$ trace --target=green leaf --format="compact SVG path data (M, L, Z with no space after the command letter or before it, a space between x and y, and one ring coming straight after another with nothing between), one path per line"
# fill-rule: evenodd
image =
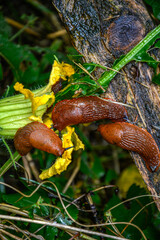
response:
M159 0L144 0L146 3L152 7L154 16L158 19L160 20L160 4Z
M3 79L3 73L2 64L0 62L0 81L4 80Z
M92 178L93 176L94 178L94 174L89 165L87 152L85 151L83 151L81 157L82 159L80 168L81 172L88 176Z
M96 66L96 64L92 63L84 63L83 66L89 73L91 73L95 70ZM84 70L83 69L79 69L78 73L84 73Z
M116 180L118 177L118 176L114 170L113 169L109 169L106 174L105 177L105 182L106 184L110 184L112 180Z
M11 27L8 25L3 16L1 12L0 14L0 35L3 35L5 37L10 37L11 35Z
M149 224L152 218L152 211L151 206L148 206L148 207L141 212L141 213L136 216L134 223L139 224L137 225L143 229L147 226L147 221ZM132 200L130 203L130 214L134 216L138 211L142 209L142 207L151 202L151 198L149 197L140 197L142 198L137 198L137 202L136 200ZM128 191L127 196L127 198L133 198L131 197L146 195L147 193L144 188L140 188L140 187L134 184L133 184ZM147 208L147 213L146 211Z
M46 226L44 235L45 237L45 239L50 240L54 240L58 233L58 228L49 226Z
M63 41L59 39L55 39L57 40L54 40L51 46L51 50L54 51L58 51L62 45L63 43Z
M159 85L160 85L160 72L159 74L154 76L152 80L153 82Z
M124 221L125 218L125 221L128 221L129 218L128 211L122 203L121 206L120 204L117 208L116 206L111 212L113 218L114 216L114 220L117 221ZM112 198L109 200L105 207L105 211L108 211L111 207L115 206L120 203L121 203L121 202L118 196L114 194L113 194ZM122 229L123 229L123 226L119 227ZM106 213L105 214L105 215L109 213L108 212ZM123 211L123 215L122 213Z
M72 55L68 55L68 57L71 61L75 61L77 63L81 63L82 61L83 56L78 54L74 54L76 55L73 54Z
M75 125L75 129L77 134L85 146L85 149L88 150L92 150L92 146L90 142L83 132L79 127Z
M92 170L94 173L96 178L101 178L103 175L104 177L105 171L101 163L101 161L99 157L94 153L93 156L94 160L92 168Z
M144 231L143 229L143 234L144 232L145 236L147 236L147 239L152 240L158 240L160 235L159 236L159 232L155 230L155 228L151 225L152 226L148 226ZM144 238L141 238L141 240L144 240Z
M70 205L68 209L67 207L67 209L69 213L72 217L73 219L77 220L79 211L74 205Z
M154 215L153 222L153 223L155 227L159 232L160 230L160 212L158 212Z
M21 195L18 193L14 193L16 194L4 194L3 196L3 200L8 203L18 207L28 209L32 208L33 205L38 201L39 195L40 194L36 193L33 196L29 197L25 197L21 198ZM30 194L30 192L28 191L24 192L27 194Z
M6 193L6 190L4 185L2 184L0 184L0 194L1 192L0 196L0 200L2 203L2 195ZM0 179L0 182L4 182L4 178L2 176Z
M0 36L1 40L0 45L0 55L7 61L10 66L17 81L24 82L28 84L31 84L38 80L39 72L40 72L39 63L36 58L28 48L28 46L22 46L11 42L5 37L1 35Z
M65 225L71 225L72 223L72 222L69 218L68 220L68 216L64 216L61 214L59 214L57 218L57 222Z
M8 63L10 65L14 75L17 80L20 80L21 78L22 73L20 69L19 68L21 62L23 61L24 57L23 58L24 53L23 49L20 45L16 45L11 42L6 38L4 36L0 35L1 42L0 45L0 54Z
M0 177L2 177L13 164L13 162L11 158L9 159L1 166L0 171ZM16 162L17 161L18 162L21 157L18 152L15 152L13 155L14 161Z
M153 200L149 197L138 197L138 196L147 195L146 190L135 185L132 185L129 190L127 194L127 199L137 196L137 198L137 199L130 200L128 203L122 204L116 207L117 204L121 203L121 202L117 195L113 195L113 196L106 205L105 207L105 211L109 209L109 208L113 206L114 207L111 211L111 215L114 220L114 221L123 222L129 222L132 218L132 223L136 225L143 230L145 229L152 224L153 219L153 211L155 208L154 209L152 205L147 206L143 209L144 206L152 201ZM141 239L142 237L141 233L135 228L131 226L128 226L123 234L126 238L132 239L134 240ZM126 225L117 225L117 227L121 232L125 226ZM105 213L106 217L107 217L108 212Z
M34 65L36 66L28 67L27 68L23 74L21 79L21 83L22 81L25 85L26 86L29 84L34 84L32 83L38 82L40 73L40 69L38 65Z
M156 47L160 48L160 40L159 40L155 43L154 47Z

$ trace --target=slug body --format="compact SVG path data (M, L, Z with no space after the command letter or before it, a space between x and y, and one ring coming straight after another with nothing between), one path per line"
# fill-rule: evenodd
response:
M109 119L113 121L124 121L128 119L128 117L127 110L122 105L114 103L115 102L105 101L108 100L104 98L104 99L94 96L88 96L84 97L76 98L68 100L63 100L57 103L54 107L52 113L53 127L54 127L60 131L64 129L65 127L69 125L73 125L81 123L88 123L94 121L96 121L102 119Z
M98 128L103 138L109 143L114 144L124 149L131 151L137 152L144 160L146 164L148 170L152 172L157 171L160 165L160 154L159 149L154 139L153 138L147 131L132 124L123 122L118 122L114 123L101 125Z
M62 81L64 81L60 78L53 86L52 84L52 90L54 93L55 94L59 92L62 88Z
M22 156L26 155L33 147L53 154L57 156L58 156L62 155L65 149L62 146L62 142L60 138L50 129L44 124L39 122L33 122L28 124L22 128L18 129L18 130L15 135L14 140L14 144L16 149L19 153Z

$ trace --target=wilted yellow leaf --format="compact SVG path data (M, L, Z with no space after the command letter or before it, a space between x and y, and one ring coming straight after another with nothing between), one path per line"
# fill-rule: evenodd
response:
M53 65L52 68L49 80L49 85L54 85L61 77L64 80L66 80L66 77L70 77L71 75L75 73L74 68L70 65L66 63L62 62L63 63L59 63L55 60Z
M15 90L20 92L24 95L26 99L30 99L30 100L32 103L32 112L35 116L36 115L36 111L39 106L47 104L46 108L49 106L47 105L48 103L50 107L54 102L55 100L55 96L53 92L52 92L48 94L43 94L43 95L34 97L34 93L32 93L32 91L28 89L25 89L23 85L24 84L22 84L18 82L14 85ZM38 94L40 95L40 93Z
M48 169L44 170L39 176L42 180L53 176L54 175L59 174L65 170L71 162L71 159L73 150L79 150L80 148L84 149L84 145L78 137L76 133L75 134L75 129L71 127L67 127L65 130L65 134L64 132L62 138L63 147L66 148L74 146L74 147L67 150L63 153L62 157L57 158L57 159L54 165L53 165Z
M132 184L135 184L141 187L146 187L144 182L136 166L132 164L133 165L131 165L122 172L120 177L119 178L117 182L117 186L119 187L120 196L124 198L125 198L128 191Z

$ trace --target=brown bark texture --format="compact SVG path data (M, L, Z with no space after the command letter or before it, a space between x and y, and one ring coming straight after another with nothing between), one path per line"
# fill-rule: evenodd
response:
M107 67L111 67L115 59L128 52L141 40L142 40L147 33L152 30L155 26L145 7L143 2L140 0L88 0L53 0L53 3L57 10L71 38L73 44L79 53L83 55L86 62L91 62L98 63ZM136 109L128 108L129 118L130 122L135 122L137 126L145 128L153 137L160 149L160 130L156 130L153 126L160 126L160 113L159 109L160 103L160 88L156 85L152 83L153 71L146 63L137 63L133 61L124 67L122 71L126 75L117 74L111 82L106 91L106 96L121 102L134 105ZM160 196L160 169L156 172L153 173L148 171L143 160L138 154L131 152L131 154L150 192L155 196ZM155 197L155 201L159 210L160 210L160 201ZM154 56L158 57L158 52L153 52ZM96 77L100 77L100 73L98 71Z

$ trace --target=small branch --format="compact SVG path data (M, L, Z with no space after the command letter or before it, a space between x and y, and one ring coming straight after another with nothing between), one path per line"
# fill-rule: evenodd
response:
M100 236L112 239L121 240L130 240L128 239L115 236L110 236L112 235L105 234L98 232L87 230L75 227L72 227L67 225L63 225L58 223L46 221L34 220L20 217L16 217L4 215L0 214L0 218L3 219L19 221L32 223L44 225L49 226L55 227L59 228L63 230L75 231L77 232L89 234L93 235Z
M12 25L12 26L17 28L21 30L20 31L24 32L22 31L24 31L31 35L38 37L40 37L40 34L36 32L30 28L28 26L29 23L25 25L22 24L14 20L7 17L5 19L8 24ZM14 34L13 38L15 36ZM17 38L17 35L16 36Z
M67 32L65 29L64 29L57 31L53 33L47 34L47 38L50 39L56 39L54 38L62 36L68 33Z
M63 193L65 193L73 181L77 174L80 168L80 163L81 159L79 157L77 163L76 167L73 172L67 183L62 192Z

